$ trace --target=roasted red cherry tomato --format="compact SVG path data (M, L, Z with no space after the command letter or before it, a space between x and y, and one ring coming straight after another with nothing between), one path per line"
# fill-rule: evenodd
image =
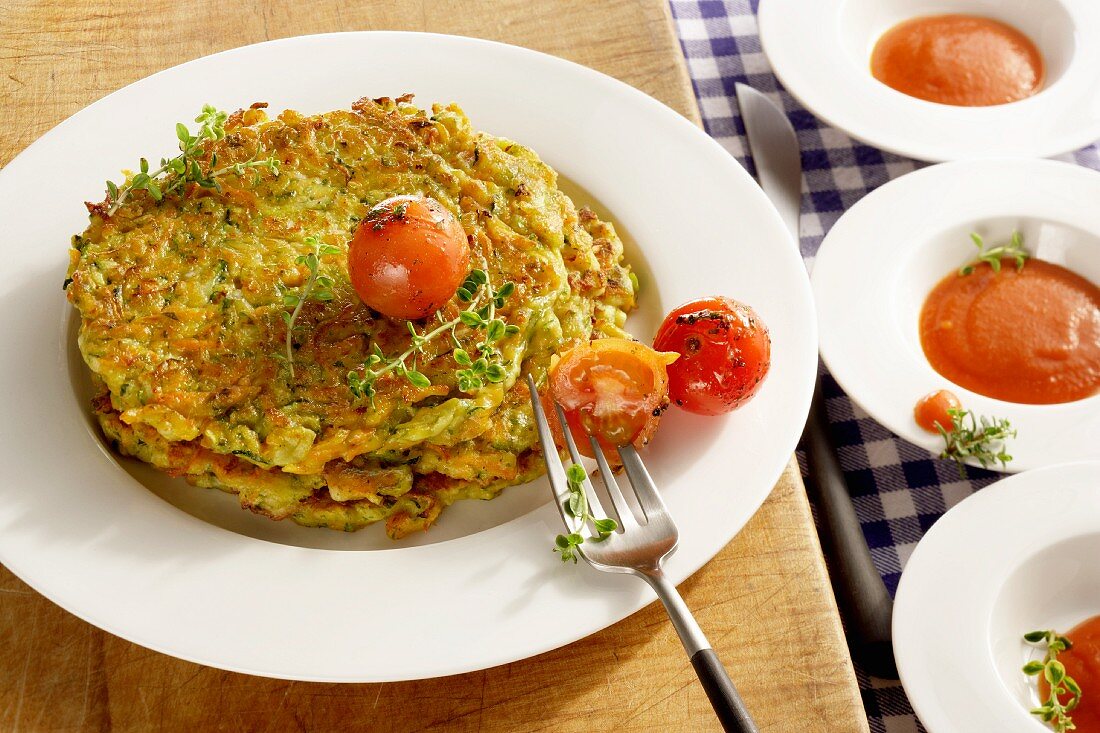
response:
M717 415L735 409L753 397L769 371L770 363L770 337L767 327L749 306L725 297L712 297L689 302L675 309L665 318L654 341L654 348L660 351L679 353L681 358L669 367L669 394L674 403L691 412L707 415Z
M429 316L452 298L469 271L471 253L465 232L454 216L435 199L419 196L395 196L381 202L371 209L356 231L349 247L348 266L351 283L363 302L388 317L413 320Z
M936 426L937 422L946 431L951 431L954 422L948 411L961 409L961 404L958 398L951 392L944 390L928 393L917 402L914 411L914 418L919 426L930 433L938 433Z
M605 338L578 345L562 355L549 372L549 396L561 405L574 439L583 455L591 457L593 453L586 434L594 435L610 460L616 456L615 447L627 444L643 445L650 439L657 427L661 414L668 404L668 381L666 367L677 358L675 354L660 353L641 343L619 338ZM564 445L552 403L544 398L543 403L560 445Z

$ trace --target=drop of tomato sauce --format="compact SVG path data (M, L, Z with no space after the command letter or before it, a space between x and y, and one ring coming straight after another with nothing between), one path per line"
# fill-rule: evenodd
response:
M927 432L935 434L939 432L937 425L948 431L952 430L953 422L948 410L953 409L961 409L961 404L958 398L952 393L946 390L940 390L926 395L919 400L914 409L914 418L918 425Z
M992 106L1021 100L1038 92L1043 87L1044 67L1042 56L1030 39L1012 26L984 17L955 14L911 18L894 26L881 36L872 51L871 72L875 78L896 90L919 99L955 106Z
M1074 733L1100 733L1100 615L1088 619L1064 634L1073 645L1071 649L1058 654L1057 659L1065 665L1067 675L1075 680L1081 688L1082 692L1080 704L1069 714L1076 728ZM1040 677L1039 687L1041 699L1045 699L1049 693L1049 685Z
M1013 260L1005 258L998 273L987 263L979 263L970 275L949 274L928 295L921 311L919 325L922 348L930 364L938 373L955 384L988 397L1024 404L1052 404L1076 401L1100 393L1100 288L1078 275L1053 263L1031 259L1018 271Z

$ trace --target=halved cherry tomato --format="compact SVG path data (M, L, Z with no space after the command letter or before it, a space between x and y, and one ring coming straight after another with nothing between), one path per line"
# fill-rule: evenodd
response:
M454 216L435 199L419 196L395 196L381 202L371 209L356 231L349 248L348 266L351 283L362 301L384 315L394 318L415 320L429 316L451 299L469 271L471 254L466 234Z
M590 458L593 453L586 434L594 435L609 458L616 456L615 447L628 444L643 445L651 438L657 427L661 413L668 407L668 382L666 366L677 359L675 354L660 353L641 343L619 338L605 338L578 345L567 352L551 367L548 377L549 397L561 404L573 437L581 452ZM558 438L562 438L553 405L545 396L542 402Z
M729 298L719 296L692 301L675 309L665 318L654 339L654 349L675 352L682 357L669 368L669 392L673 402L688 411L706 415L716 415L736 409L754 396L770 369L770 337L767 327L751 307Z
M940 390L928 394L921 398L917 403L914 410L914 418L919 426L930 433L938 433L936 426L937 422L944 430L951 431L953 424L953 420L948 411L961 409L961 404L958 398L952 393L946 390Z

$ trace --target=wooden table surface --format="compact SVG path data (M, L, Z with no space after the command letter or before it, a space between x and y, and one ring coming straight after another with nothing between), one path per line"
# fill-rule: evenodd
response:
M0 566L0 731L268 731L555 730L703 731L720 729L662 608L657 603L596 635L539 657L480 672L439 679L392 684L354 685L287 682L226 672L170 658L107 634L57 608ZM666 6L661 0L532 2L528 0L380 2L99 2L92 0L0 2L0 165L6 162L54 125L105 94L163 68L224 49L287 36L339 30L426 30L502 40L568 58L622 79L698 122L698 112ZM801 479L792 463L759 513L730 545L679 588L731 673L763 731L842 733L868 730Z

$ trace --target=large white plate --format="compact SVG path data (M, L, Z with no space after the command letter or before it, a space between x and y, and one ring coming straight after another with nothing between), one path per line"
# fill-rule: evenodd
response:
M776 75L789 92L817 116L854 137L885 150L918 159L934 161L1010 155L1046 157L1077 149L1100 137L1100 4L1093 0L762 0L759 11L760 41ZM964 107L938 104L910 97L876 80L870 73L870 54L879 37L893 25L913 17L948 13L971 14L995 18L1022 30L1040 49L1046 68L1046 85L1037 95L1014 103L987 107Z
M73 356L70 308L61 295L69 237L87 224L80 202L100 196L103 180L144 155L153 158L172 151L174 122L191 118L205 101L230 110L258 100L311 113L347 106L358 97L416 93L419 103L459 101L478 127L526 143L613 213L641 270L644 305L632 328L643 339L651 336L662 313L693 296L723 292L752 304L770 327L774 342L772 372L755 401L726 420L671 414L646 458L682 530L680 549L667 568L674 581L684 580L727 543L762 503L794 449L808 409L816 358L816 334L808 280L777 215L753 181L724 150L682 117L620 82L572 63L510 46L456 37L395 33L353 33L295 38L228 51L156 74L99 101L58 126L14 160L0 176L0 218L5 226L0 284L0 324L4 345L0 376L7 392L0 408L0 561L48 598L92 623L142 645L203 664L267 676L326 681L379 681L447 675L505 663L566 644L623 618L653 599L642 583L560 563L550 549L560 524L543 482L508 490L497 502L461 502L436 527L413 543L390 543L377 526L351 535L271 522L239 510L232 497L180 485L109 454L87 423L80 364Z
M1020 670L1035 652L1021 637L1035 629L1054 629L1063 632L1100 612L1100 477L1100 462L1079 462L1030 471L992 484L955 506L928 531L908 561L898 587L893 616L893 647L902 683L917 715L931 733L972 733L976 731L1039 733L1050 730L1027 712L1040 703L1032 682Z
M1100 395L1067 404L1027 405L996 400L959 387L938 374L928 363L919 341L919 312L932 286L976 254L968 233L977 231L990 242L1006 241L1014 230L1020 231L1029 250L1039 258L1059 264L1100 284L1100 173L1059 161L1004 159L946 163L914 171L875 190L851 207L830 230L816 257L812 280L819 316L822 357L835 378L856 403L895 433L938 454L943 440L918 428L912 414L919 397L944 387L959 396L963 406L981 415L1008 419L1019 433L1009 446L1008 472L1100 456Z

